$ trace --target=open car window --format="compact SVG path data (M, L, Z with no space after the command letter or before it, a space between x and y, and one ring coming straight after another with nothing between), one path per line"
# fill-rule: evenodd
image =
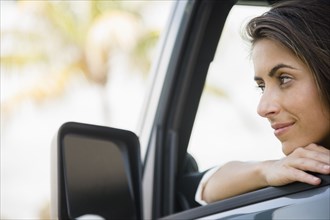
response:
M273 134L272 129L266 119L260 117L257 113L257 107L261 93L258 89L253 79L254 75L253 65L250 56L251 45L242 35L246 23L252 18L266 12L269 8L265 6L260 7L252 6L234 5L229 14L217 46L217 50L208 70L207 77L198 107L187 151L196 160L200 173L213 167L221 165L229 161L236 160L246 161L276 159L283 157L280 143ZM327 219L329 215L328 209L329 199L329 175L318 175L323 181L319 187L301 183L295 183L279 187L268 187L240 195L200 207L191 206L184 211L170 216L165 219L286 219L294 218L299 219ZM311 204L318 204L318 211L314 211Z
M252 62L250 58L250 45L243 36L245 24L252 18L261 14L270 9L265 6L253 6L235 5L230 12L226 21L221 37L219 41L214 59L210 64L205 85L200 102L189 143L188 152L196 159L200 172L205 170L232 160L260 160L280 158L282 155L280 144L273 134L268 122L259 116L256 111L258 102L261 92L257 87L253 79L254 74Z

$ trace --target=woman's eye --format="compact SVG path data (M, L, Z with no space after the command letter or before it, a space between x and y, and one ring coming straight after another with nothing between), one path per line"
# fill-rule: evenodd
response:
M291 77L287 76L281 76L279 77L280 83L281 85L285 84L291 81Z
M265 88L265 84L263 83L258 83L257 86L257 88L261 90L263 92Z

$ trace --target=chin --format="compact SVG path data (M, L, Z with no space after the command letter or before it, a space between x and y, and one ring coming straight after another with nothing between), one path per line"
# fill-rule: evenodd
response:
M285 141L281 142L282 144L282 151L286 156L290 154L296 149L300 147L304 147L312 143L313 142L306 143L302 143L298 141Z
M293 150L294 149L289 149L289 147L282 143L282 151L287 157Z
M282 151L286 156L290 154L296 149L300 147L305 147L313 143L317 144L330 150L330 136L321 141L313 140L312 139L306 140L302 140L302 138L299 140L291 140L281 141L282 145Z

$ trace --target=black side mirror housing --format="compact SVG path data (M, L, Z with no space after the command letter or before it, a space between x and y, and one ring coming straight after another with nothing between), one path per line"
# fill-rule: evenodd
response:
M60 219L74 219L86 215L96 215L106 219L126 219L139 220L143 219L142 206L142 188L141 183L142 177L142 168L140 152L140 146L138 138L135 134L129 131L100 126L69 122L62 125L58 132L52 147L52 204L52 217Z

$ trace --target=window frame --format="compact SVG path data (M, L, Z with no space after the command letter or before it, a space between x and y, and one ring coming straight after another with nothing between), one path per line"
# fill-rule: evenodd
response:
M179 30L168 64L157 109L150 134L149 142L144 164L143 179L143 185L145 205L144 217L154 219L174 213L175 207L175 196L177 188L177 177L182 175L182 168L188 145L189 140L209 66L215 54L218 42L228 14L231 8L236 2L236 0L223 1L211 0L198 1L194 0L192 1L178 1L178 8L182 4L186 3L184 13L178 18L180 23Z

